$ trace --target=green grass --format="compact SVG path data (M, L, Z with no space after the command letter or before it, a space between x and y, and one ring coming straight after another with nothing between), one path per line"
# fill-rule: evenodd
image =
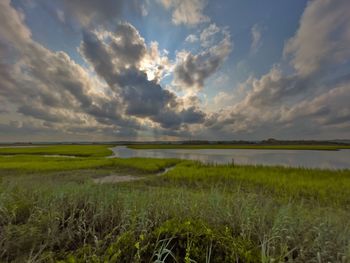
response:
M22 173L24 172L29 173L51 171L63 171L70 170L89 169L116 168L114 167L136 170L140 172L148 173L157 172L164 169L166 167L172 166L179 162L179 160L171 159L156 159L134 158L128 159L106 158L75 158L53 157L48 157L24 155L18 155L20 156L8 157L0 156L0 170L5 171L10 171Z
M259 166L205 165L200 163L184 162L161 178L162 182L177 186L204 189L209 189L214 186L235 191L237 187L244 191L264 192L270 195L288 200L292 199L309 201L336 206L343 206L350 209L350 170L344 170L335 171L329 170L294 168Z
M350 170L339 171L274 167L219 165L204 165L197 162L168 159L111 159L99 157L72 158L54 157L45 157L34 155L20 155L9 157L0 157L0 262L287 262L350 262ZM139 174L144 180L125 183L100 185L92 183L94 178L112 174ZM172 165L177 165L165 175L159 177L154 174Z
M110 145L59 145L57 146L48 146L28 147L6 148L0 148L0 155L21 155L19 154L26 155L64 155L68 156L91 157L103 157L111 155L112 151L107 148L113 147Z
M335 151L341 149L350 149L350 146L332 145L241 145L219 144L212 144L196 145L182 144L184 145L178 144L141 144L139 145L128 145L128 148L135 149L254 149L289 150L320 150Z

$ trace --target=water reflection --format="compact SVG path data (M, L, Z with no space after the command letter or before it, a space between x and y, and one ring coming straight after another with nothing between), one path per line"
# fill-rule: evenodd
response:
M124 146L118 146L111 149L115 152L113 157L126 158L136 157L157 158L174 158L192 160L198 160L207 163L214 163L223 164L232 163L232 161L237 164L268 165L279 165L293 167L318 168L339 169L350 169L350 150L346 149L338 151L321 151L299 150L264 150L242 149L202 149L198 150L190 149L163 149L141 150L130 149Z

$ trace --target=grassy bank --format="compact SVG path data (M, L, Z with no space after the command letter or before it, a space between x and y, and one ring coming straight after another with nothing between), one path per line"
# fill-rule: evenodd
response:
M11 171L14 173L21 172L29 173L51 171L61 171L85 169L89 169L120 168L131 169L147 173L157 172L161 170L165 167L171 166L179 162L179 160L171 159L156 159L134 158L128 159L106 158L75 158L53 157L48 157L24 155L12 157L0 157L0 170L5 171Z
M63 155L68 156L89 157L103 157L111 155L112 151L108 148L113 146L111 145L57 145L53 146L42 146L34 147L0 148L0 155Z
M152 159L110 159L94 157L76 158L29 156L0 157L0 262L235 262L350 262L350 170L337 171L225 165L216 166L187 161ZM112 174L121 175L130 174L143 176L144 180L115 184L94 184L92 179ZM173 165L177 166L162 177L155 176L156 172Z
M350 149L350 146L332 145L242 145L220 144L205 144L201 145L179 144L142 144L138 145L128 145L128 148L135 149L200 149L253 149L286 150L319 150L334 151L342 149Z

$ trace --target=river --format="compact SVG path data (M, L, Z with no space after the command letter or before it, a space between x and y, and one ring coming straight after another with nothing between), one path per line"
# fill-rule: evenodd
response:
M114 153L113 157L126 158L138 157L153 158L175 158L189 160L196 160L208 163L226 164L234 162L236 164L263 165L276 165L290 167L319 168L326 169L350 169L350 149L345 149L337 151L325 151L303 150L277 150L255 149L150 149L144 150L130 149L124 146L111 147Z

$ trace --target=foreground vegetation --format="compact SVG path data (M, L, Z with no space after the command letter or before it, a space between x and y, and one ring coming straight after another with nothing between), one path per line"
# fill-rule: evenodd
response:
M228 144L204 144L200 145L194 144L133 144L128 146L128 148L135 149L253 149L286 150L319 150L336 151L342 149L350 149L350 146L346 145L250 145Z
M77 158L26 156L0 157L0 262L235 262L350 262L350 170L332 171L325 170L223 165L204 165L197 162L159 159L111 159L95 157ZM139 181L115 184L94 184L93 179L111 174L118 175L130 174L141 177ZM156 173L174 165L173 169L159 178Z

